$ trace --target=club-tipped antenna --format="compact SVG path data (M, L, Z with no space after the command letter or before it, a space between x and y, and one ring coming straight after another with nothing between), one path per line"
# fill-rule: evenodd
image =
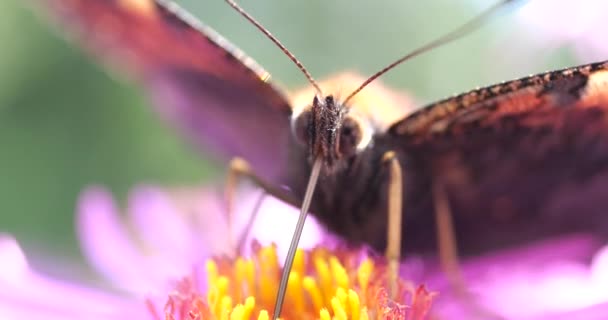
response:
M269 39L297 66L307 79L310 84L315 88L319 97L323 97L322 91L320 87L309 72L297 58L267 29L263 26L240 6L232 0L225 0L228 4L245 18L257 28Z
M303 229L312 198L321 169L323 161L321 157L317 157L314 162L312 168L298 220L296 226L287 254L283 268L273 314L273 319L277 319L280 315L285 297L287 288L289 275L291 270L298 245Z
M344 100L343 104L345 104L369 84L378 78L402 63L412 58L463 37L482 26L488 18L494 14L505 5L519 0L503 0L496 3L472 19L450 32L422 46L421 46L393 62L374 74L365 81Z

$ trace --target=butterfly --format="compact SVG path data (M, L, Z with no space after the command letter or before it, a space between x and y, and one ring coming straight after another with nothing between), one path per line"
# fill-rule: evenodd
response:
M435 186L440 185L451 212L456 240L461 254L468 255L567 233L587 232L605 239L608 234L608 222L606 218L608 179L608 62L599 62L527 77L471 91L430 104L410 114L406 107L411 101L375 82L357 94L349 96L365 79L346 74L319 84L319 88L289 95L269 81L268 73L240 50L172 2L161 0L47 0L54 12L81 33L82 42L95 55L126 67L149 91L167 114L194 143L219 150L228 158L239 157L271 193L282 194L295 205L301 204L306 193L308 178L318 162L319 179L316 192L310 200L310 212L330 230L352 244L366 244L379 251L386 250L391 172L386 163L387 152L400 165L399 191L403 234L399 249L403 254L435 252L437 246Z

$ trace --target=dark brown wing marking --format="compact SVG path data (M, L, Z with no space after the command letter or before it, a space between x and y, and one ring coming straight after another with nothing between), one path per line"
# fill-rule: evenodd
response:
M466 122L466 123L487 121L508 115L528 112L539 106L572 106L574 102L580 100L589 78L592 74L604 70L608 70L608 62L600 62L531 76L479 89L455 96L430 105L418 111L393 125L389 130L389 135L406 136L417 141L427 138L432 135L447 133L459 123Z
M426 225L432 225L432 204L430 185L439 181L445 186L454 215L459 247L463 253L475 253L485 250L563 234L581 232L608 239L608 221L606 217L608 181L608 63L602 62L529 77L477 90L436 103L394 125L386 137L394 150L399 150L403 159L406 185L411 186L405 197L406 215L427 219L426 223L409 223L410 246L414 249L431 240L425 234L432 232Z
M286 158L285 142L289 135L289 119L291 109L284 94L270 83L268 73L236 47L172 2L164 0L46 0L50 5L51 11L57 14L60 22L79 35L78 40L88 47L92 54L133 75L148 86L161 112L176 123L196 144L214 147L226 156L241 156L248 160L261 175L271 179L276 177L283 168L276 165Z

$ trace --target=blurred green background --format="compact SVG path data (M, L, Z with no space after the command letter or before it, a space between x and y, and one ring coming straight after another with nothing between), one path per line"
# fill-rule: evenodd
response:
M13 234L30 252L78 259L79 255L73 228L74 207L80 191L89 184L105 185L120 199L124 199L130 187L138 183L153 182L169 185L192 184L211 179L218 182L224 169L191 149L158 120L149 107L143 90L128 83L116 81L76 46L72 46L22 5L22 0L2 0L0 4L0 148L0 231ZM455 27L480 10L482 2L444 0L422 1L384 0L375 1L319 0L293 1L258 0L240 2L293 51L317 79L345 69L370 74L398 56ZM465 39L436 50L405 64L384 77L383 82L413 94L422 102L429 102L471 88L574 63L566 49L548 51L525 61L510 61L504 50L527 52L531 40L516 25L513 9L497 17L486 27ZM289 87L305 85L304 78L291 63L264 37L220 0L193 0L180 2L197 16L247 52L269 71L281 83ZM41 0L27 1L33 6Z

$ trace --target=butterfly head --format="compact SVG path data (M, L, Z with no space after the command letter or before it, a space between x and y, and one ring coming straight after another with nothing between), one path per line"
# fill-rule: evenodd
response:
M324 80L319 83L323 90L332 94L324 96L317 95L315 89L308 87L294 92L290 98L293 107L291 125L293 134L302 147L306 149L310 163L319 156L323 161L325 174L330 174L345 168L352 159L367 148L373 145L374 136L384 133L390 125L411 112L414 102L406 95L401 94L387 88L377 81L369 86L346 104L343 98L347 96L367 78L351 73L341 73Z
M332 95L323 97L315 96L311 105L303 109L298 115L293 118L292 125L293 132L297 141L307 148L311 161L319 157L323 159L325 171L332 172L339 168L341 163L355 156L358 151L365 149L372 139L372 129L363 119L350 112L350 108L342 104Z

